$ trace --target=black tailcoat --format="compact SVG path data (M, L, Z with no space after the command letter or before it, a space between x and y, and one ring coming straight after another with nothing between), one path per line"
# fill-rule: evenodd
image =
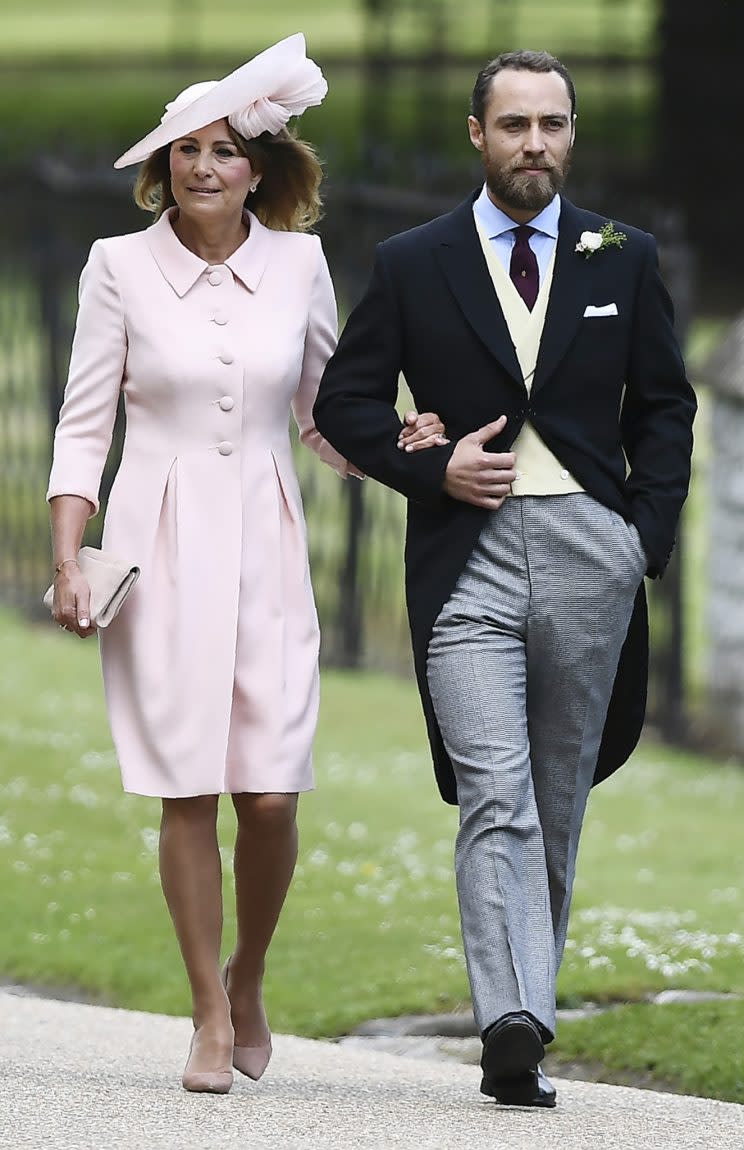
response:
M527 419L558 459L591 496L635 523L647 553L651 578L662 574L673 548L677 520L688 490L695 399L673 330L672 304L659 275L655 241L651 235L620 223L615 226L627 236L622 248L608 247L587 257L575 250L582 231L600 231L607 218L580 209L562 199L553 281L531 394L527 393L510 334L491 280L473 218L473 195L450 213L379 244L369 288L349 318L336 351L325 370L315 407L315 421L322 434L357 467L407 497L406 589L415 665L440 792L446 801L457 802L454 776L431 705L426 675L427 650L434 622L457 582L489 512L443 494L443 477L458 439L506 413L507 427L486 449L508 451ZM641 586L623 649L594 781L604 779L626 760L637 743L644 717L648 666L648 635L645 593ZM439 413L451 444L408 454L396 448L401 423L395 409L400 371L404 374L418 410ZM585 308L615 303L618 315L585 318Z

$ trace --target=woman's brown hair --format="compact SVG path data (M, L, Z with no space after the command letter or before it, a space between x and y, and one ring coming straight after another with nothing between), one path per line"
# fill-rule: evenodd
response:
M323 176L322 167L313 147L284 128L274 135L266 133L248 141L228 125L229 133L239 151L249 158L253 171L262 177L255 193L249 195L245 205L270 229L288 231L307 231L320 219L322 212L320 186ZM170 179L170 145L165 145L152 154L141 166L134 188L134 199L138 206L159 218L165 210L175 205Z

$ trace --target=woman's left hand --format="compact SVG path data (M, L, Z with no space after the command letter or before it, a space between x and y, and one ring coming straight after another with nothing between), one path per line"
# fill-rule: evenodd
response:
M398 448L410 452L421 450L434 446L447 445L449 441L445 434L445 427L437 414L429 412L419 414L415 411L407 411L404 417L404 424L398 439Z

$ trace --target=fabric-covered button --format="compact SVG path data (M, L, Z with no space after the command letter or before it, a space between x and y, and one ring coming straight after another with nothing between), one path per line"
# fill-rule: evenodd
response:
M217 286L222 283L223 278L221 273L216 270L211 270L208 275L208 282L213 286Z
M227 351L223 351L219 356L220 362L226 365L230 365L234 362L234 358L232 354Z
M231 455L233 450L233 446L231 442L227 441L219 442L217 449L219 454L223 456L227 456Z
M227 412L231 411L234 406L234 399L230 396L225 395L219 401L219 406L222 411Z
M562 480L566 480L569 476L569 474L568 470L564 469L562 469L560 473L560 477Z
M228 321L226 316L221 312L217 312L213 317L213 322L218 325L222 326L226 325Z

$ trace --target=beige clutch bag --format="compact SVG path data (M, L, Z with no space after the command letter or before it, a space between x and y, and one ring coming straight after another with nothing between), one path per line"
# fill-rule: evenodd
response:
M85 546L78 552L78 561L81 572L89 584L91 593L90 608L91 622L99 628L106 628L117 614L139 577L140 568L122 561L111 554L96 548ZM51 610L53 601L54 586L51 585L43 598L43 604Z

